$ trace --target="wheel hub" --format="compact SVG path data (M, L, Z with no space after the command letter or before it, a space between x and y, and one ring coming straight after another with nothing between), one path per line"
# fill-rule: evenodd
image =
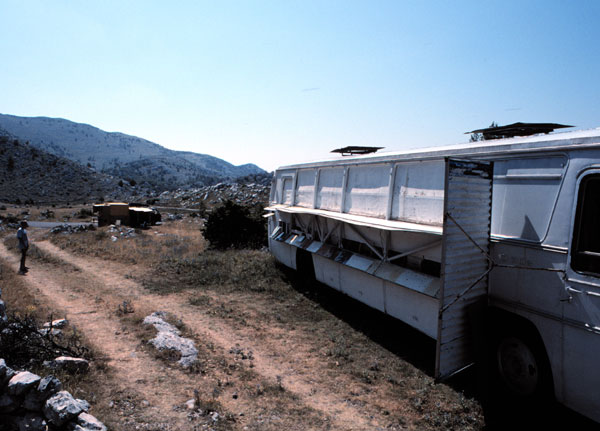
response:
M518 394L524 396L532 395L537 390L539 379L538 365L532 350L528 345L518 338L511 337L503 339L498 346L497 355L497 363L499 372L509 389Z

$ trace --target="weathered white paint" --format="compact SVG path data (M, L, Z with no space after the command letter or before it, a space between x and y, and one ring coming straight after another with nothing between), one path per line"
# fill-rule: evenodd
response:
M472 143L446 147L336 159L284 167L276 172L270 208L275 214L269 230L281 220L313 239L334 245L329 256L322 246L310 245L317 279L399 319L440 341L440 328L447 330L452 341L466 334L466 324L459 324L461 317L450 312L438 328L441 292L431 277L413 270L405 270L372 256L370 246L386 257L417 250L408 256L413 263L423 259L444 264L456 271L456 288L460 290L462 280L482 273L482 265L445 262L440 246L421 250L423 246L445 237L443 202L447 192L443 169L445 157L494 161L492 197L491 234L473 232L473 239L478 242L491 240L490 253L497 265L489 275L488 301L490 305L528 320L540 333L551 367L557 401L600 422L600 369L596 366L600 352L600 276L575 272L570 266L574 219L580 178L600 170L600 129L582 131ZM271 240L273 254L288 266L295 267L296 246ZM447 368L453 369L467 358L459 346L448 344L450 357L459 361ZM467 188L459 198L485 202L485 194ZM469 244L452 244L451 250L459 256L470 255ZM284 176L296 181L295 200L288 197ZM476 206L467 209L469 218L480 219L486 211ZM479 292L467 292L463 299L470 302ZM353 248L349 255L335 255L345 247ZM550 268L564 272L543 271L539 268Z

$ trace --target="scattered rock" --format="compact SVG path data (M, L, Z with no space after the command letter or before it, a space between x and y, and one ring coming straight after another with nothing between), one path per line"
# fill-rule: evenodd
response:
M196 403L195 399L191 399L187 401L186 401L185 405L188 410L194 410L196 407Z
M6 363L4 359L0 359L0 384L3 386L16 374L15 371L10 368Z
M252 350L245 350L241 348L239 344L236 344L236 346L232 347L228 353L236 355L236 359L238 358L244 360L253 360L254 358Z
M114 225L110 225L107 231L109 233L119 234L111 236L111 240L113 236L114 237L118 239L119 237L124 238L129 238L136 237L137 235L134 228L125 227L121 226ZM117 240L112 240L115 241Z
M172 206L184 206L188 208L205 208L207 203L213 204L227 200L231 200L237 204L254 205L261 203L266 204L269 198L270 190L271 175L266 173L259 183L257 182L244 183L243 181L230 183L221 183L210 186L188 189L181 188L174 191L169 191L161 193L160 197L161 201L165 203L170 202ZM168 220L175 220L168 215L166 215ZM174 217L179 215L171 214Z
M37 386L41 380L41 377L27 371L23 371L15 374L10 380L8 384L8 394L15 396L19 396L23 395L32 388Z
M58 379L51 375L50 375L43 378L40 382L38 386L37 391L43 394L48 396L53 395L58 392L62 390L62 383Z
M192 340L180 336L180 331L174 326L165 321L166 314L163 312L155 312L144 319L143 323L152 325L157 329L158 333L149 343L153 345L158 351L167 350L173 350L181 353L181 357L178 362L182 367L187 368L194 364L197 360L198 352Z
M43 365L47 368L57 370L64 370L71 373L86 373L89 369L89 363L86 359L61 356L56 358L52 361L44 361Z
M106 427L97 419L88 413L90 405L86 400L74 398L69 392L63 391L61 382L53 376L40 377L27 371L14 372L6 363L4 359L0 359L0 431L68 431L72 430L81 431L107 431ZM77 358L57 358L57 360L66 359L80 360Z
M84 412L88 412L91 406L90 406L89 402L83 399L76 399L76 401Z
M45 376L40 382L37 389L39 393L40 392L48 396L53 395L61 390L62 390L62 383L56 377L52 376Z
M70 234L89 231L92 230L96 230L96 227L92 224L84 225L86 224L77 225L73 226L68 224L63 224L50 229L50 232L54 234L62 233L65 234Z
M83 412L77 418L76 422L70 426L69 430L74 431L107 431L107 427L95 417L87 413Z
M22 405L25 409L33 411L41 411L45 402L49 397L62 390L62 384L58 379L50 375L43 378L36 389L29 392L25 398Z
M47 328L51 327L53 328L62 329L68 325L68 320L66 319L56 319L51 322L47 322L43 324L43 328Z
M62 426L67 422L76 417L84 410L79 400L74 399L70 393L66 391L60 391L47 400L43 409L44 414L49 421L49 422L58 427Z

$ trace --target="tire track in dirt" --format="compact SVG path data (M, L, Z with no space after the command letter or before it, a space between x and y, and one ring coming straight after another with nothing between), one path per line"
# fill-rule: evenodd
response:
M188 388L192 393L188 376L179 371L162 366L146 353L136 348L140 343L134 335L122 332L122 325L112 315L115 309L110 310L87 293L84 286L79 289L69 285L67 273L56 276L57 267L53 272L44 266L37 265L31 268L25 281L40 295L56 308L66 312L70 322L87 336L94 348L105 356L116 378L112 379L112 383L117 384L123 391L133 391L149 402L146 413L150 417L155 417L155 424L165 424L169 429L186 430L190 426L185 414L173 411L173 406L182 404L191 397L183 392L173 393L163 382L178 382L181 388ZM17 270L18 258L9 252L5 245L0 243L0 258Z
M161 310L170 312L180 318L199 340L210 340L226 351L237 344L251 347L254 354L253 370L272 382L281 381L286 390L290 391L298 397L298 403L306 405L326 416L333 429L354 430L369 430L383 427L375 418L369 417L364 408L353 406L346 401L343 394L332 392L330 386L318 376L327 374L323 370L309 369L305 366L299 367L295 364L306 364L306 352L301 349L295 351L275 340L259 344L253 339L231 328L188 304L186 295L158 295L147 292L132 279L125 277L130 271L132 267L89 257L80 257L69 253L46 241L35 242L39 248L57 258L79 269L84 275L99 284L105 296L110 298L114 310L122 300L131 300L138 306L151 311ZM72 293L62 290L61 296L66 297ZM94 292L81 292L82 295L92 296ZM225 407L236 409L225 402Z

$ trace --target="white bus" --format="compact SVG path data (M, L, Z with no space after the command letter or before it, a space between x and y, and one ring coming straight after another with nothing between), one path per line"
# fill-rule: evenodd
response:
M522 399L535 399L549 393L571 409L600 422L600 210L600 129L505 139L402 152L351 157L280 167L274 175L269 208L269 248L278 261L414 327L437 342L435 376L441 380L471 365L477 353L478 340L470 335L485 326L487 343L491 344L491 365L510 394Z

